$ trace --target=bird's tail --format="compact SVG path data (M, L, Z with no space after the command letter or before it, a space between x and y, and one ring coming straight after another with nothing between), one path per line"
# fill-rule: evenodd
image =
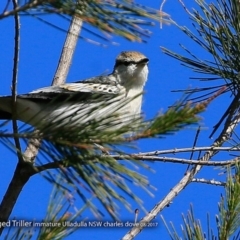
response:
M11 96L2 96L4 97L0 97L0 120L8 120L12 119L11 108Z
M12 118L12 114L11 113L0 110L0 120L11 120Z

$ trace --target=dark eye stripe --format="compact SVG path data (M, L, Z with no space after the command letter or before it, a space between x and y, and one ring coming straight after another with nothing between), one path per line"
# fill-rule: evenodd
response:
M126 66L129 66L132 62L124 62L122 63Z
M115 67L119 66L121 64L125 64L123 65L127 66L131 64L135 64L148 63L149 59L147 58L143 58L145 59L141 59L141 60L137 62L133 61L124 61L126 62L120 61L116 61Z

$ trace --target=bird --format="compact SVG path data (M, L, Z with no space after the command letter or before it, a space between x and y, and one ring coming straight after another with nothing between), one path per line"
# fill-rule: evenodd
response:
M0 96L0 120L10 120L14 118L39 129L44 126L71 127L83 125L95 120L104 119L106 123L112 118L112 127L116 123L121 127L135 119L140 117L141 113L142 99L143 88L148 78L148 65L149 59L143 54L137 51L122 51L116 58L112 74L104 76L102 75L75 82L41 88L25 94L16 95L16 102L13 108L13 103L12 96ZM13 115L13 109L16 110Z

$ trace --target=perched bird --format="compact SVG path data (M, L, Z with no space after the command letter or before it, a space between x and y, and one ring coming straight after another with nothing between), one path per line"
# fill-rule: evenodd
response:
M16 99L15 114L15 118L40 129L43 125L70 126L74 126L79 123L85 123L91 120L103 118L106 119L114 114L118 115L117 121L124 123L140 116L142 101L142 92L148 76L148 58L139 52L133 51L123 51L117 56L114 68L112 73L106 76L99 76L76 82L42 88L23 95L18 95ZM13 109L12 96L2 96L0 99L0 119L11 120L13 115L12 113Z

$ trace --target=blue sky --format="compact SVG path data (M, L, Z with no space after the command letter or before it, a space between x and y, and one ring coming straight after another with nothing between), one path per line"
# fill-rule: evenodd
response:
M115 36L112 41L120 43L116 46L104 41L107 47L96 46L83 40L79 40L67 81L71 82L111 72L114 64L115 57L123 50L134 50L142 52L150 59L149 66L150 72L148 81L145 88L143 111L146 119L150 119L160 112L165 110L182 96L181 94L170 92L173 90L215 85L212 83L203 83L189 78L199 76L191 70L182 66L179 62L162 53L159 46L161 46L186 55L180 47L179 43L183 44L202 59L211 59L211 57L173 25L164 25L161 30L157 22L155 27L151 27L152 35L147 42L142 44L127 41ZM26 93L35 89L50 85L56 69L61 50L65 37L64 33L52 28L33 18L25 16L21 18L21 43L18 85L18 93ZM209 211L213 225L218 208L217 203L224 188L207 185L192 183L176 197L171 205L162 212L167 222L172 221L178 230L182 213L186 214L191 202L194 207L196 217L202 220L204 226L206 226L207 213ZM52 187L44 178L39 175L31 178L23 190L14 208L11 216L21 219L40 220L44 217L49 197ZM145 207L149 212L183 176L187 166L178 164L154 162L149 164L155 173L144 170L139 171L147 175L151 184L158 189L154 193L154 199L144 191L134 187L135 191L144 202ZM11 93L10 85L11 81L14 37L13 32L13 18L2 19L0 26L0 40L2 48L0 52L0 76L1 82L0 95L7 95ZM136 152L143 152L176 148L191 147L196 133L196 125L164 138L143 140L136 143L137 148ZM217 121L230 101L230 96L226 94L213 101L205 113L201 114L202 119L200 125L206 127L200 134L198 146L208 146L214 141L208 138L213 126ZM13 174L17 161L17 157L4 146L0 145L1 156L0 161L1 166L0 171L1 180L0 185L0 199L3 197ZM66 239L82 238L87 239L118 239L124 236L128 229L124 228L93 229L88 228L79 230ZM174 20L180 25L191 26L189 18L177 1L167 1L164 7L164 11L171 15ZM170 239L158 215L156 220L159 224L157 228L143 230L136 239L141 240L147 238ZM206 167L196 176L200 178L223 180L226 178L218 175L219 171L215 169ZM43 17L67 29L68 24L60 19L56 19L52 16ZM134 214L121 208L120 212L122 219L134 219ZM159 9L159 3L151 0L151 6L147 0L141 0L137 2ZM82 30L83 37L96 39ZM188 159L190 154L183 154L177 155ZM76 202L77 207L81 207L81 202ZM144 216L144 212L140 211L140 218ZM3 9L3 3L0 3L0 9ZM131 202L134 209L138 207Z

